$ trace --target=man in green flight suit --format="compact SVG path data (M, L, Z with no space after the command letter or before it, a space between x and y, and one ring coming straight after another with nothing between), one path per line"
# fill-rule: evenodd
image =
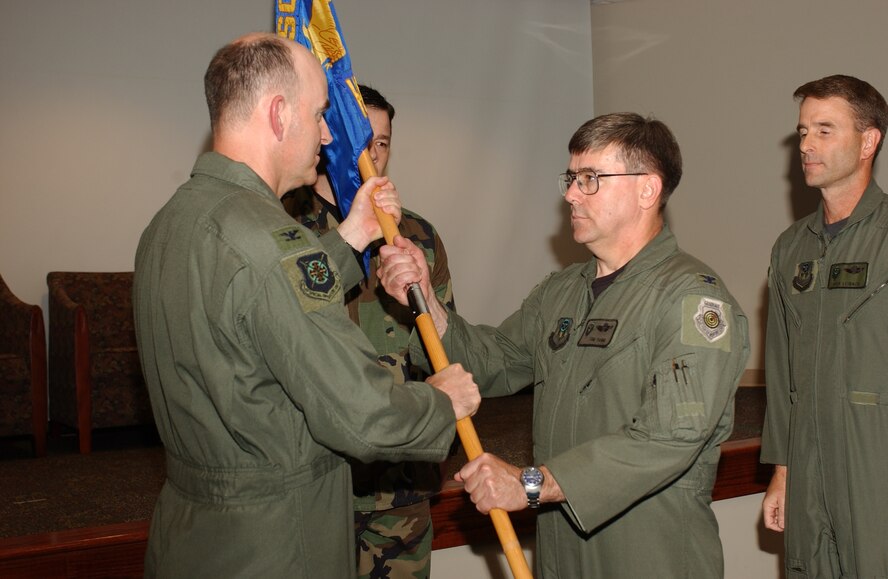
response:
M681 178L681 154L677 143L665 124L629 112L598 116L580 127L569 142L570 164L558 182L570 207L573 238L591 251L592 259L546 277L499 327L473 326L431 298L429 308L450 359L471 368L484 396L509 395L532 383L534 390L533 441L536 466L521 469L487 453L464 466L457 475L481 513L497 508L512 511L538 506L536 573L541 578L723 577L723 555L710 500L721 446L733 427L733 397L748 355L747 319L714 270L681 250L663 219L663 208ZM402 302L406 283L417 281L429 297L428 273L420 252L398 237L396 247L381 248L383 286Z
M358 575L360 579L416 579L430 576L433 531L429 499L441 489L440 465L416 461L395 463L384 461L368 463L351 460L355 503L355 523ZM359 325L377 351L379 363L390 370L398 384L422 378L426 375L409 361L408 347L414 316L411 310L399 304L380 287L376 271L379 263L378 249L382 241L371 244L371 256L366 279L345 296L349 317ZM330 182L321 170L314 186L300 188L288 193L281 199L289 214L321 236L337 227L342 220ZM452 284L444 245L433 225L417 214L403 208L398 231L423 249L431 271L432 282L437 298L449 307L453 307ZM379 91L364 85L358 85L372 129L372 138L368 150L379 175L385 174L391 150L394 107Z
M769 275L769 302L766 356L767 407L761 454L762 462L777 465L762 505L766 528L785 532L787 578L888 578L888 352L888 199L872 177L873 163L883 143L888 122L888 105L882 95L867 82L850 76L834 75L804 84L793 93L800 102L798 129L802 167L807 185L821 190L821 201L816 212L798 221L781 234L773 247Z
M204 77L213 135L213 151L198 158L190 178L158 213L143 234L136 254L134 304L140 355L158 428L167 452L167 477L153 514L145 563L146 577L351 577L355 573L351 477L346 455L363 460L444 460L453 439L455 419L474 413L480 400L471 376L455 365L422 381L395 386L391 373L378 365L373 347L345 314L342 296L363 277L354 254L382 235L372 211L371 200L388 213L400 218L398 194L387 178L372 178L359 190L347 220L320 239L285 213L279 198L288 190L315 180L321 144L332 141L323 116L328 103L326 81L317 59L303 47L270 34L251 34L218 50Z

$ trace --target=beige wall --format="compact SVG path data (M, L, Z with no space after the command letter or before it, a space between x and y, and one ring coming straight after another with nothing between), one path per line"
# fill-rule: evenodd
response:
M256 29L271 29L271 3L228 0L181 2L174 0L109 2L98 0L19 2L3 0L0 21L0 266L0 272L21 299L46 306L46 272L54 270L132 271L136 244L149 219L189 173L196 156L205 148L208 137L208 121L201 78L214 50L239 33ZM211 16L200 13L213 8Z
M750 317L753 351L748 368L762 368L766 281L770 249L778 234L793 221L814 210L819 193L805 187L800 173L795 132L798 108L791 95L802 83L836 73L858 76L888 95L888 69L884 65L884 24L888 19L888 4L880 0L837 2L833 0L626 0L591 8L594 73L595 114L628 109L658 117L674 130L683 152L685 175L668 208L668 218L683 248L716 268ZM887 162L884 154L876 165Z
M208 122L201 79L214 50L242 32L272 29L273 2L224 0L157 1L48 0L44 2L3 2L0 24L0 226L0 273L23 299L46 306L45 274L52 270L131 270L138 238L151 217L187 177L196 156L209 145ZM440 230L450 255L458 307L472 320L496 323L514 309L537 281L578 254L566 234L555 177L567 163L566 143L571 131L592 114L592 69L588 3L571 0L409 2L404 0L336 0L358 80L377 86L396 106L391 172L407 206L428 217Z

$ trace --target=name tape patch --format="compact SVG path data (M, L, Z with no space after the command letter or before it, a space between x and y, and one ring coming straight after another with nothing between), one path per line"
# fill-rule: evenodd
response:
M830 267L828 285L828 289L857 289L864 288L867 282L868 266L868 262L857 262L855 263L840 263L834 264Z
M607 347L613 339L618 325L618 320L612 319L590 319L586 323L581 336L578 342L578 346L591 347Z

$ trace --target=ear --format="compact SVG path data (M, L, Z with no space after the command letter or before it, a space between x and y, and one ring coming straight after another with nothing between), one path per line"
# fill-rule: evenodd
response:
M871 127L863 131L862 140L861 160L871 159L874 155L877 147L881 139L881 133L877 128Z
M284 123L283 118L286 114L286 103L282 95L276 95L272 100L268 108L269 122L271 128L276 138L279 142L283 140L284 134Z
M639 196L639 204L642 209L648 210L652 208L658 208L659 204L660 195L662 191L662 180L659 175L652 173L643 178L641 185L642 189Z

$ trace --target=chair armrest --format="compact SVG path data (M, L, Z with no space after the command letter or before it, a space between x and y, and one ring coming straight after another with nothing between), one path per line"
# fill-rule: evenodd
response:
M0 283L0 318L3 322L0 326L0 353L14 354L27 359L29 355L28 342L31 329L31 321L34 309L40 311L39 307L28 304L17 298L4 284Z
M55 360L68 359L73 363L75 336L79 324L85 325L85 312L83 307L72 300L67 293L60 279L50 272L47 278L49 293L49 339L50 359Z
M41 308L34 305L31 309L30 322L30 353L31 393L33 409L32 419L34 434L34 449L37 457L46 455L46 434L48 419L47 351L44 322Z
M76 419L78 405L84 403L83 393L89 393L89 341L84 307L71 299L64 287L66 272L51 272L46 276L49 294L49 382L50 398L53 400L50 415L52 419L72 426L77 424ZM80 395L75 394L79 385Z

